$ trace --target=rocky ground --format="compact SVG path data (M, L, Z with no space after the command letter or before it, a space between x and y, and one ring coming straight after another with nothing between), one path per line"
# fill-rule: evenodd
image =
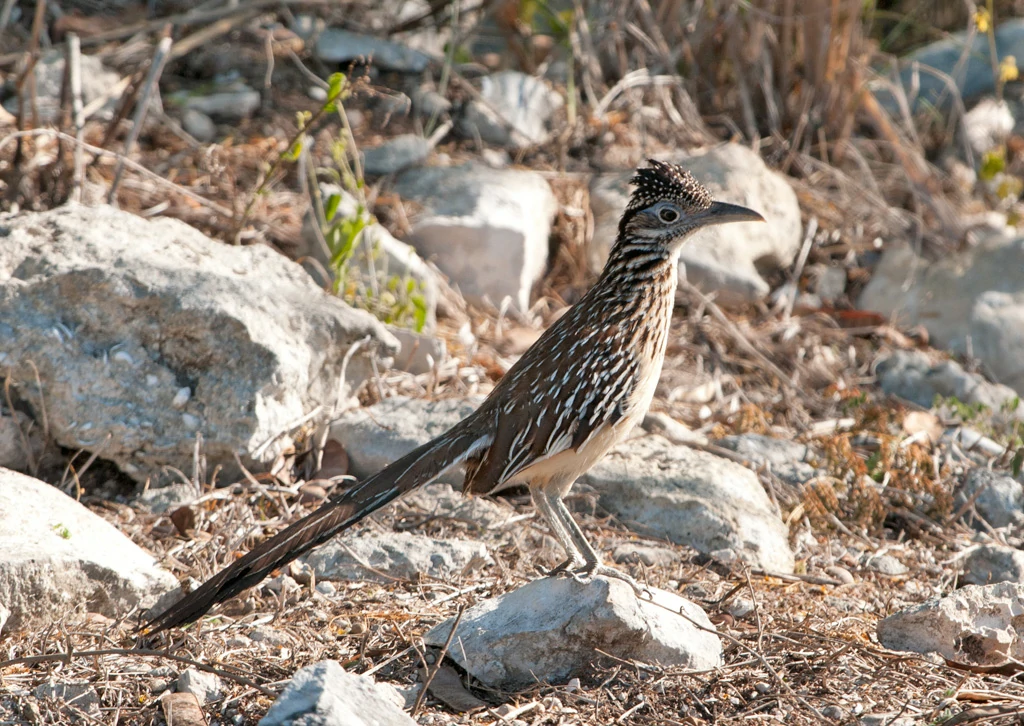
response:
M1012 2L927 11L910 1L874 15L858 2L839 15L736 3L468 3L166 2L4 5L0 17L0 378L0 723L363 724L1004 724L1021 722L1024 594L1023 281L1024 99L1015 60L1024 58L1024 24ZM648 156L683 162L719 198L759 209L769 224L718 227L688 244L666 369L644 426L576 483L569 505L604 557L648 586L644 599L619 580L542 578L561 555L522 488L488 500L461 497L457 473L414 493L181 632L140 638L136 625L266 536L460 420L597 275L616 233L632 168Z

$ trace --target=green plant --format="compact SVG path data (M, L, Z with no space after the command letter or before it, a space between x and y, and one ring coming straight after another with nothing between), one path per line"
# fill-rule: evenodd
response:
M310 188L314 198L313 209L330 256L329 260L334 276L334 292L352 306L367 310L384 322L421 331L426 323L428 310L425 296L418 281L410 276L391 274L379 240L380 228L370 211L365 194L365 184L359 153L344 105L352 90L345 74L337 73L330 76L326 111L337 114L341 122L341 132L331 145L332 166L326 169L310 170ZM330 194L325 201L319 197L317 180L320 174L338 184L343 192ZM290 160L297 161L303 153L307 136L299 135L288 153ZM299 119L300 128L307 128L314 113ZM346 194L355 204L343 204Z

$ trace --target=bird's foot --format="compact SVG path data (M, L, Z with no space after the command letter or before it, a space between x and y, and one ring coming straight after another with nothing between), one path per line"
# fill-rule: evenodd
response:
M621 580L631 586L637 597L642 599L645 595L653 602L654 596L650 588L640 583L629 575L615 568L598 563L588 567L587 565L572 572L574 579L581 582L588 582L599 576Z
M555 567L546 571L542 568L537 568L543 575L548 577L561 576L573 576L573 573L586 564L580 559L568 558Z

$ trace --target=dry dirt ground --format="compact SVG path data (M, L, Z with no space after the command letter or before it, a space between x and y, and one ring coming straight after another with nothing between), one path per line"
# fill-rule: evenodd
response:
M794 724L854 723L868 715L885 714L863 723L1019 724L1024 698L1017 666L989 671L881 648L874 634L878 619L956 588L962 552L975 536L952 503L966 460L920 436L920 412L878 393L871 364L884 349L928 347L921 337L854 309L805 310L763 305L722 313L713 302L690 293L681 301L665 376L654 406L713 436L750 431L790 436L811 444L827 476L796 488L763 471L759 474L789 523L799 574L784 579L710 562L684 547L658 541L681 556L676 566L631 567L636 578L691 597L709 612L724 638L725 666L712 672L690 673L602 656L577 683L499 694L463 684L487 706L463 714L445 703L465 695L440 688L423 699L416 717L421 724L638 725L775 723ZM163 724L159 696L188 665L220 674L225 699L208 707L210 722L256 723L297 668L326 658L393 684L411 686L436 667L418 640L423 632L466 606L517 587L555 563L556 550L523 491L506 497L520 515L494 532L440 512L398 503L362 526L448 537L470 535L487 543L496 563L443 582L337 583L337 596L328 599L306 587L286 599L258 587L200 626L147 641L134 636L138 612L117 621L75 612L45 630L0 635L0 723ZM533 320L501 322L493 311L454 309L440 323L457 363L424 377L385 373L362 390L364 404L394 393L435 398L487 392L513 354L585 287L586 217L566 212L587 208L585 173L596 160L621 167L674 145L674 137L648 122L640 132L629 107L597 129L582 122L551 147L528 152L513 161L548 173L564 207L557 221L552 269L539 290ZM296 130L294 112L318 107L304 95L299 66L279 59L265 112L239 126L229 139L198 149L159 123L146 131L133 158L175 187L140 173L129 174L118 196L121 207L138 212L156 207L228 242L234 237L243 204ZM310 487L306 452L295 452L270 473L214 489L189 509L188 522L152 516L131 505L131 486L115 472L96 466L83 481L82 502L117 526L179 577L203 580L230 559L316 505L317 497L345 483L323 480ZM876 197L818 158L773 147L768 137L764 153L793 174L803 210L821 229L808 262L871 257L873 238L903 228L904 214L879 215ZM6 208L42 208L63 201L69 189L70 146L45 136L26 136L16 165L13 145L4 146ZM286 252L299 230L305 202L289 166L254 206L242 240L274 244ZM580 489L571 504L606 558L617 543L642 540L597 508L592 493ZM89 684L102 698L99 716L67 711L63 704L23 695L48 680ZM375 121L356 130L361 146L409 129L406 120L375 118L370 97L387 91L385 77L369 85L349 103ZM232 51L264 59L264 39L242 29L228 33ZM124 129L97 124L86 127L85 141L120 151ZM405 211L383 191L375 200L375 214L400 234ZM909 568L905 575L887 576L866 567L867 555L889 553ZM710 382L720 387L707 415L683 394ZM891 171L901 162L879 154L868 158L877 178L900 187ZM483 346L466 358L456 332L468 319ZM116 159L103 158L87 170L90 182L109 185ZM476 154L473 144L449 140L437 149L457 159ZM868 266L850 268L850 301L871 272ZM751 599L755 609L739 619L728 613L737 598ZM318 136L315 154L327 159L334 126ZM148 56L126 53L126 74ZM927 241L939 238L933 225L917 229ZM1007 443L1017 432L984 428ZM962 422L950 412L938 423L953 428ZM64 467L56 465L46 477L59 482ZM260 643L235 637L263 631Z

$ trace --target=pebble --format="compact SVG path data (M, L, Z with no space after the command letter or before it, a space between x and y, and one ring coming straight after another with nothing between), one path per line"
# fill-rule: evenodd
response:
M845 568L833 565L825 568L824 572L828 575L838 580L843 584L852 584L854 581L854 576Z

